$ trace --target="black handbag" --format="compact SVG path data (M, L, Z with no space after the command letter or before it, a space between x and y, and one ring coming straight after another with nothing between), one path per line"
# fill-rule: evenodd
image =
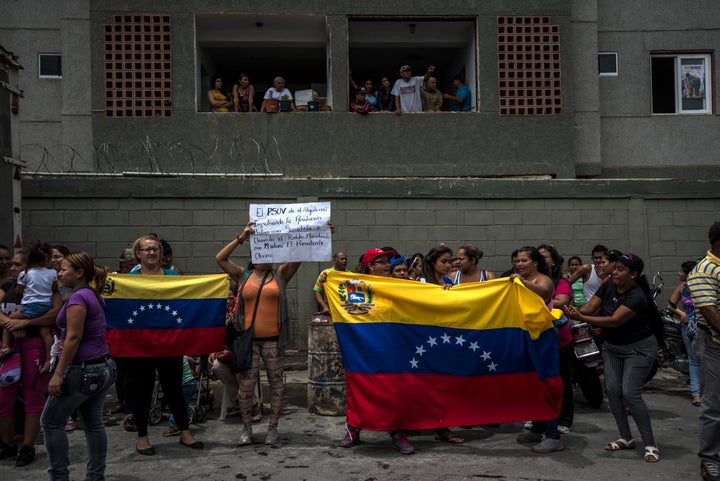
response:
M232 353L230 365L231 371L234 373L250 370L252 366L253 348L253 331L256 314L260 301L260 296L267 277L271 272L266 272L259 287L257 297L254 308L250 327L247 329L240 330L236 324L236 335L229 347ZM242 296L242 291L244 288L245 282L237 295ZM239 309L236 315L236 319L240 314Z

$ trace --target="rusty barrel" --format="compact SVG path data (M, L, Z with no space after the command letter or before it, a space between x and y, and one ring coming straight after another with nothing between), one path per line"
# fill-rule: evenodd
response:
M309 412L320 415L337 416L345 414L346 391L345 370L335 330L330 316L322 314L314 314L308 328L308 369L307 402Z

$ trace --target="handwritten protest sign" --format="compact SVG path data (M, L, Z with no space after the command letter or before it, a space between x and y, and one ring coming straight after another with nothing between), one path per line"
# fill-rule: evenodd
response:
M251 237L251 259L253 263L274 263L308 261L329 261L332 255L331 234L329 224L331 212L330 202L315 202L313 203L276 204L250 204L249 219L255 222L254 233Z

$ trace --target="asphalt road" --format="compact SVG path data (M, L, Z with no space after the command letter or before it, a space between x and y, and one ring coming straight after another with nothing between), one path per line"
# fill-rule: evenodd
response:
M642 448L612 453L603 450L604 445L619 436L606 402L597 410L583 405L581 393L576 393L576 417L572 432L563 436L566 451L549 454L533 454L528 446L516 444L515 437L523 429L520 423L460 430L467 443L455 445L434 441L431 432L410 436L417 453L405 456L392 449L389 436L380 432L362 432L360 445L350 449L339 448L338 443L344 433L344 417L311 416L305 406L306 371L289 372L287 378L287 402L279 425L281 444L271 447L263 445L267 417L255 427L255 445L236 447L241 423L238 415L232 415L223 421L218 419L219 407L209 413L207 422L192 425L193 433L207 445L205 450L192 450L179 445L177 437L161 438L164 422L150 427L150 437L158 452L152 457L140 456L135 451L134 433L123 432L120 415L108 415L106 419L109 444L106 479L119 481L244 480L280 481L287 480L378 480L501 480L505 481L548 480L668 480L700 479L696 437L697 409L691 405L686 377L672 370L664 370L648 385L645 392L662 461L653 464L642 461ZM7 461L0 462L0 480L46 480L47 461L41 437L38 441L36 462L26 467L17 469ZM71 479L84 479L85 445L82 430L69 433ZM221 385L217 382L213 385L218 407L221 397ZM113 395L108 395L108 413L113 406Z

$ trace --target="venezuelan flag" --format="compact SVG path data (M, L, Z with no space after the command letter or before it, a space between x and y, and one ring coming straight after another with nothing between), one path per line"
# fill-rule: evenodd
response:
M557 334L552 322L560 315L551 313L540 298L517 281L499 279L482 283L462 284L446 290L437 285L336 271L330 271L325 288L346 370L347 394L346 411L348 423L359 428L374 430L417 429L510 422L533 419L544 420L555 419L559 413L563 390L560 379Z
M203 354L222 350L225 339L225 322L226 302L229 286L227 275L150 276L119 274L111 274L106 282L104 293L106 304L107 331L106 336L112 357L159 357Z

